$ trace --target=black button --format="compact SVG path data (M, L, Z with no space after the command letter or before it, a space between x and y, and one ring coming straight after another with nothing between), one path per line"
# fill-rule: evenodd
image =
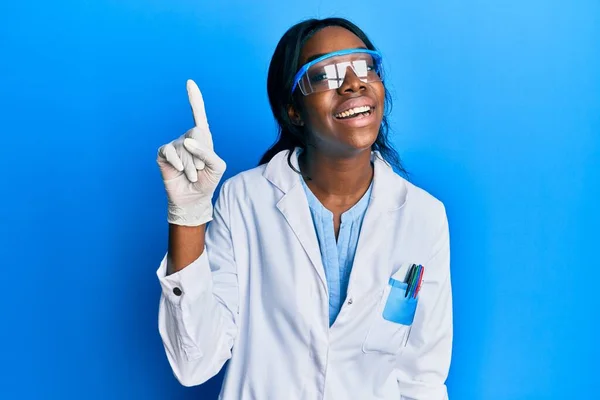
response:
M181 296L182 292L180 288L176 287L173 289L173 293L177 296Z

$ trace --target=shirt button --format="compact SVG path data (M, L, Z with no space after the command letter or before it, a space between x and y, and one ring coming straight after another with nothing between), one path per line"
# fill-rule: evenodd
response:
M173 289L173 293L177 296L181 296L182 294L182 292L180 288L176 287L174 288Z
M347 302L348 305L352 305L353 303L353 299L351 298L349 298Z

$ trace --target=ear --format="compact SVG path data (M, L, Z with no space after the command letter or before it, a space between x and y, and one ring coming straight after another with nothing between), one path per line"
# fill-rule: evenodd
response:
M300 126L304 126L304 122L302 119L300 114L296 108L292 105L288 105L287 111L290 119L295 125Z

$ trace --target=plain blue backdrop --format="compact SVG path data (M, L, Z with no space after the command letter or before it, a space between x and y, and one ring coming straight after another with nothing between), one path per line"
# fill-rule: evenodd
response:
M448 385L452 400L597 399L599 287L600 103L600 2L589 0L303 1L59 0L55 1L3 1L0 5L0 114L2 190L0 209L2 272L0 399L215 399L220 385L220 376L197 388L182 388L172 375L157 330L158 284L154 272L167 247L166 201L155 159L158 146L180 135L193 124L184 86L187 78L195 79L203 92L217 152L228 162L227 177L254 166L276 135L266 95L266 72L276 43L287 28L305 17L346 16L363 28L384 54L389 87L394 95L393 140L415 182L445 202L450 220L456 340Z

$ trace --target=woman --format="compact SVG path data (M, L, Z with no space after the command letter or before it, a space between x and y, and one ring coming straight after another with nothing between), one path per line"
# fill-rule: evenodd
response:
M447 399L446 380L451 357L452 324L448 226L443 204L395 173L390 164L398 165L396 153L388 145L385 115L387 94L382 81L381 56L360 29L344 19L307 20L289 29L278 44L267 75L270 104L281 129L278 142L263 156L260 166L224 181L213 211L210 201L226 166L214 151L200 93L194 82L188 81L188 91L196 126L179 139L160 148L158 160L169 200L169 251L157 272L162 288L158 327L173 371L183 386L199 385L215 375L230 359L221 394L222 399Z

